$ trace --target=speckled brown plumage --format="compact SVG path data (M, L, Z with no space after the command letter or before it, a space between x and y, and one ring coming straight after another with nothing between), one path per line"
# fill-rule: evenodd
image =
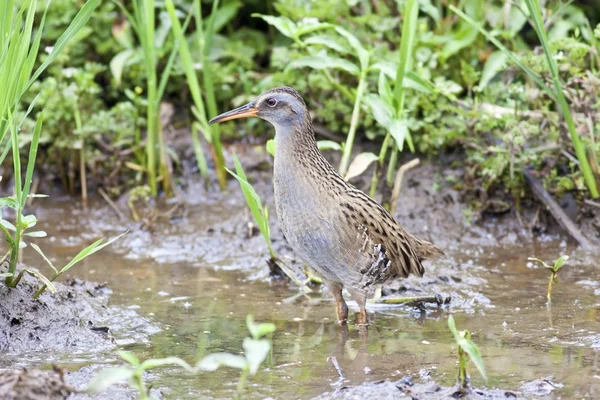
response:
M318 150L310 117L302 97L294 89L283 87L273 89L262 94L245 108L255 110L255 115L272 123L276 129L275 145L274 186L276 207L279 221L286 238L296 253L310 266L320 274L336 299L338 320L343 323L347 318L347 308L342 295L342 288L346 287L360 308L359 323L367 323L365 306L368 289L372 286L390 279L407 277L410 273L421 277L424 272L422 260L443 254L441 250L429 242L417 238L404 230L384 208L364 193L345 181Z

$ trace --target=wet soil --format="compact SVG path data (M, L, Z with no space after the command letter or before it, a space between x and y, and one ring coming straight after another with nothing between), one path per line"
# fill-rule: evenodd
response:
M426 277L391 282L383 287L383 295L451 295L449 306L420 308L369 304L372 322L366 342L352 323L346 333L335 324L332 297L317 286L312 294L304 296L289 282L269 276L266 245L254 228L237 183L232 180L225 194L206 187L203 181L188 181L179 193L180 204L173 213L152 217L152 212L139 205L141 223L122 218L101 199L93 199L85 209L67 196L35 201L36 214L49 238L38 243L58 264L95 239L131 230L123 239L72 269L72 273L81 279L106 283L114 291L110 303L152 320L162 331L145 338L132 337L116 342L117 347L134 352L143 359L176 355L191 363L208 353L224 351L240 354L246 333L245 316L252 313L256 320L276 323L272 353L247 387L247 398L311 398L326 393L336 397L351 393L360 398L363 383L370 394L377 387L396 393L399 377L410 376L418 398L436 398L454 385L456 374L456 349L446 323L448 313L454 313L458 329L468 328L481 349L490 381L473 376L473 384L485 395L513 392L520 396L531 397L522 386L553 374L563 386L542 395L558 399L600 396L598 352L600 348L600 276L596 256L580 251L558 229L535 235L513 215L489 216L473 225L465 219L459 194L443 183L455 172L427 164L408 172L395 217L409 230L443 247L448 256L426 265ZM147 377L168 398L232 398L240 372L226 368L189 377L176 368L162 368ZM119 364L113 347L94 351L85 348L76 354L55 356L49 351L21 356L20 365L48 368L49 359L69 371L66 382L76 381L79 389L101 366ZM236 150L264 203L273 211L269 157L261 149ZM551 261L563 253L572 258L560 272L551 307L546 306L547 272L526 261L529 255ZM302 265L286 244L273 214L271 223L275 250L302 272ZM36 254L26 253L26 264L42 265ZM125 198L116 203L121 214L130 215ZM332 355L338 360L343 380L328 360ZM11 356L0 355L0 366L12 365ZM126 396L131 394L121 385L112 389ZM159 209L171 210L176 204L163 202ZM113 331L113 322L102 323ZM364 190L365 181L355 183ZM357 309L350 301L351 312Z
M371 382L351 387L344 386L331 393L325 393L314 400L327 400L331 399L342 400L355 400L373 398L389 400L398 399L409 399L413 400L426 399L457 399L461 398L501 400L506 399L525 399L533 397L537 398L547 396L563 385L553 382L553 377L549 377L532 381L521 386L518 391L512 391L497 389L490 390L470 388L466 389L456 385L452 387L444 387L425 377L422 383L415 383L409 375L395 382L387 381Z
M0 349L6 354L22 355L26 353L35 354L40 351L68 352L73 350L84 351L102 351L116 347L113 330L119 330L132 341L147 340L147 335L157 332L159 328L153 327L148 319L138 316L134 311L108 307L110 291L103 285L73 279L56 285L57 292L53 294L46 292L37 299L33 299L33 294L40 285L40 280L25 274L16 288L11 289L0 284ZM125 325L145 326L143 335L130 332L124 332ZM120 325L113 324L118 320L125 323Z

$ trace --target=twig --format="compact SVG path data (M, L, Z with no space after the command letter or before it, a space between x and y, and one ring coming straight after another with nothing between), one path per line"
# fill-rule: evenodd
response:
M29 198L27 200L27 205L30 206L31 206L32 203L35 196L32 195L37 193L37 192L40 181L40 179L39 178L35 178L32 185Z
M584 203L589 205L592 206L600 208L600 203L598 202L593 201L588 199L584 199Z
M116 205L110 198L103 190L104 189L100 188L98 190L99 193L103 198L115 212L117 215L120 221L124 220L126 218L125 217L121 211L120 211Z
M565 230L586 250L591 249L594 247L586 237L582 233L564 211L552 197L548 191L543 186L527 169L523 169L523 173L526 181L530 186L535 197L544 204L561 227Z
M411 297L399 297L383 298L377 301L378 303L387 304L401 304L409 306L419 306L425 303L435 303L439 305L443 305L449 303L451 299L449 297L443 298L440 294L433 296Z
M400 192L403 176L405 172L415 167L419 164L419 159L414 159L399 167L394 184L394 185L390 202L390 214L394 215L396 208Z

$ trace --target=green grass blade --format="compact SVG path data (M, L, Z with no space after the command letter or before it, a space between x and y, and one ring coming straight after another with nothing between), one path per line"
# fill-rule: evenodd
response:
M62 51L67 45L79 32L83 28L90 18L92 14L101 2L101 0L88 0L77 14L69 26L59 38L53 47L52 50L46 60L38 68L28 82L22 93L24 93L48 66Z
M125 232L104 243L104 238L98 240L81 251L65 266L51 279L53 281L61 275L66 272L77 263L97 252L107 246L111 244L127 233Z
M11 134L11 138L13 154L13 168L15 188L15 196L20 203L22 186L21 185L21 168L19 148L17 132L16 126L14 125L12 113L9 109L8 116L8 123ZM19 217L21 213L20 209L17 215Z
M38 148L39 139L40 139L44 116L43 118L43 111L39 116L37 120L36 125L34 129L32 140L30 145L29 156L26 173L24 187L21 196L20 202L22 208L24 207L28 197L32 180L33 173L35 166Z
M11 143L11 139L9 138L6 144L4 149L0 155L0 165L3 163L9 152L12 148ZM1 144L1 140L0 142Z
M183 64L186 77L192 98L198 111L197 115L200 121L203 126L208 126L208 122L206 118L206 113L203 99L202 98L200 90L200 85L196 73L188 44L186 40L182 40L179 44L179 52L181 60ZM176 14L174 5L172 0L165 0L165 5L171 19L173 32L177 38L181 35L183 30L180 22Z
M450 4L449 9L458 15L468 23L475 27L483 35L500 50L505 53L510 60L520 68L533 80L537 83L539 87L547 93L552 99L556 101L556 93L549 87L545 84L541 77L525 64L523 62L518 56L507 48L497 39L490 33L483 28L481 24L475 21L470 17L454 6Z
M42 288L43 287L48 290L52 293L56 293L56 288L51 281L40 272L36 270L28 268L24 268L23 271L39 279L43 284ZM34 295L34 299L38 297L38 295ZM41 294L43 291L39 293Z
M31 247L42 257L51 268L54 272L56 274L60 273L59 272L54 265L47 257L39 247L34 243L30 243Z
M600 195L598 191L597 184L588 159L584 145L580 138L575 125L570 108L564 95L557 65L551 50L542 17L540 6L537 0L525 0L527 6L529 10L533 25L542 45L554 83L556 94L556 100L567 125L570 135L572 144L575 150L580 166L585 181L592 198L598 198Z
M178 52L179 46L180 41L185 40L184 32L185 32L193 14L189 13L185 21L180 34L176 36L175 42L169 56L168 61L163 71L159 84L157 95L157 99L162 99L169 78Z
M394 87L394 94L396 109L401 111L403 107L404 97L404 88L403 84L406 73L410 70L411 58L418 19L418 5L416 0L408 0L405 4L403 16L404 17L400 48L400 56L396 74L396 79Z

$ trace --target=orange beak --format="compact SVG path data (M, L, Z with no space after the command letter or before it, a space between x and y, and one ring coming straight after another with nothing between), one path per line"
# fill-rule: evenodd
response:
M215 117L209 121L209 124L218 123L236 119L244 118L253 117L257 116L258 110L252 102L235 109L221 114Z

